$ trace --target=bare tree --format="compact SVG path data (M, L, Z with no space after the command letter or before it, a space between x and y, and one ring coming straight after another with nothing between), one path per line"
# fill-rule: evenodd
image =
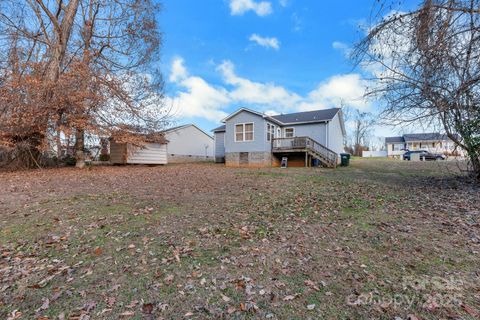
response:
M370 135L375 121L371 113L360 111L356 109L351 112L351 120L350 120L353 124L353 130L351 134L351 150L353 151L353 155L358 156L362 156L362 151L368 149Z
M480 180L480 17L480 0L423 0L417 10L407 12L397 11L394 4L399 1L381 1L372 27L368 29L368 35L355 47L354 56L362 66L373 73L372 86L368 91L367 95L383 99L385 106L382 116L393 124L418 123L441 126L451 140L467 152L473 173Z
M0 4L0 31L4 37L0 35L0 96L3 102L0 114L0 144L16 144L19 137L36 136L43 146L56 139L58 149L61 135L75 140L77 166L84 166L84 148L86 135L109 136L115 133L126 140L130 132L138 144L138 131L146 133L160 130L169 119L169 110L163 105L163 80L156 66L160 56L161 36L156 21L160 5L152 0L72 0L68 1L32 0L17 1L3 0Z

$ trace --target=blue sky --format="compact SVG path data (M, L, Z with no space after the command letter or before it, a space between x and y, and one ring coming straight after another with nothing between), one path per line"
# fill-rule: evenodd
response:
M377 111L376 102L367 102L362 99L365 84L359 70L355 70L346 56L349 47L362 36L359 26L367 21L371 13L373 1L365 0L320 1L316 0L163 0L163 11L158 21L164 34L164 43L162 55L162 69L165 75L167 102L175 110L176 124L193 123L208 131L218 126L224 116L243 106L270 113L281 113L338 107L343 100L346 105L365 111ZM384 135L386 129L376 135Z

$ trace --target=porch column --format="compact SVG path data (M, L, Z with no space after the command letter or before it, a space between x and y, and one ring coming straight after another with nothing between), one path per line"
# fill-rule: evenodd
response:
M308 154L309 153L305 152L305 167L308 167Z

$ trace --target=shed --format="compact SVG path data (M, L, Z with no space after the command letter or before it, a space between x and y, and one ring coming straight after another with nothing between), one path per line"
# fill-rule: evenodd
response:
M139 146L129 143L116 141L114 138L110 139L110 163L115 164L167 164L167 145L168 141L161 134L156 136L146 136L146 143L141 146Z

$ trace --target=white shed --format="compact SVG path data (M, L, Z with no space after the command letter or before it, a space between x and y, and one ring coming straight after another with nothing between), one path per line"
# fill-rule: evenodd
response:
M115 164L167 164L168 160L167 157L167 142L164 138L158 139L148 140L146 144L140 147L129 143L124 143L116 142L114 139L110 140L110 163Z
M213 161L214 149L214 138L193 124L188 124L168 129L164 131L165 138L168 140L167 151L168 163L181 163L203 161Z

